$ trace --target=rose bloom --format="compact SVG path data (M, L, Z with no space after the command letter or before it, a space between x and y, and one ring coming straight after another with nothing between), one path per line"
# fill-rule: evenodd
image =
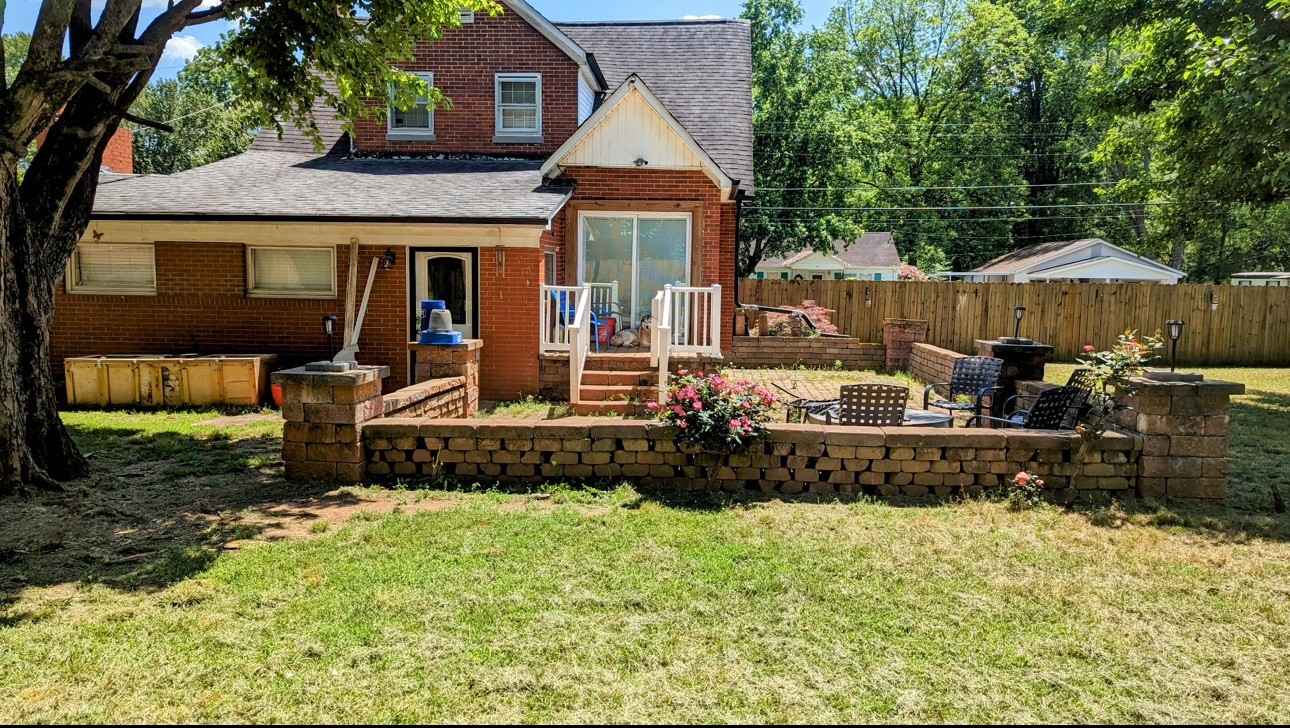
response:
M1025 486L1029 484L1031 480L1031 476L1027 472L1018 473L1014 480L1019 485Z
M1092 345L1085 345L1083 348L1084 352L1089 353L1091 353L1095 351L1095 347Z

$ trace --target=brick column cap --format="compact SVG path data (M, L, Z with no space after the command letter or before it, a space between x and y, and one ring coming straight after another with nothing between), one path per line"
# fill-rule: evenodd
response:
M446 345L424 344L417 341L410 341L407 347L411 350L433 350L460 351L469 351L482 348L484 344L483 339L468 339L457 345Z
M978 352L985 351L989 352L997 358L1002 358L1001 354L1029 355L1050 354L1055 351L1053 346L1037 342L1030 344L1015 344L1007 343L997 340L975 340L974 344Z
M1177 397L1194 396L1236 396L1245 394L1246 386L1241 383L1214 380L1195 382L1163 382L1142 377L1134 377L1129 380L1141 395Z
M323 372L311 371L304 367L276 371L271 374L271 382L278 385L293 384L303 384L308 386L357 387L375 381L382 380L390 375L390 368L386 366L360 366L345 372Z

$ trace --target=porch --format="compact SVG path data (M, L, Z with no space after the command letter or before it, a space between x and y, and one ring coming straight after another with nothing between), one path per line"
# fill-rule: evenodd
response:
M634 327L631 319L621 313L622 289L617 281L570 286L542 285L539 302L541 387L544 393L553 396L565 395L579 413L638 413L644 402L658 398L666 388L669 374L681 368L709 366L723 361L721 346L722 325L721 286L699 287L664 285L661 290L634 292L633 299L648 294L648 311ZM611 333L630 332L615 344Z

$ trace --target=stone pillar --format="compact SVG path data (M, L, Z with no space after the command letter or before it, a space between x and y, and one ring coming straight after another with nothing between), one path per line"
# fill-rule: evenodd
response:
M976 355L996 358L1004 361L1000 382L1001 388L992 401L991 414L995 417L1003 417L1007 414L1002 410L1008 399L1018 394L1017 382L1031 380L1040 381L1044 379L1046 363L1055 349L1051 346L1033 342L1028 344L1008 343L998 340L976 340Z
M883 330L883 342L886 347L886 369L891 371L900 370L908 370L914 345L926 342L929 325L927 321L899 319L884 319Z
M390 374L389 366L359 366L348 363L318 362L303 367L274 372L270 381L282 386L284 427L283 452L286 478L290 480L327 480L350 483L360 481L365 473L364 456L360 431L363 423L383 416L382 380Z
M1169 499L1222 503L1226 500L1228 466L1227 457L1230 397L1245 393L1244 384L1217 381L1165 382L1144 378L1134 378L1135 394L1125 399L1126 408L1116 413L1115 424L1128 431L1142 435L1145 441L1139 464L1139 497Z
M410 343L409 348L414 352L414 383L420 383L433 379L452 377L464 377L466 381L466 417L473 417L479 410L479 374L483 340L465 340L461 345L424 345L416 342Z

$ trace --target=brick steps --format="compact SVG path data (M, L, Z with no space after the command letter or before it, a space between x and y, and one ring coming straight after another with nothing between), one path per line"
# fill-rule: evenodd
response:
M571 407L578 416L590 416L616 414L627 417L646 415L649 411L644 402L636 401L585 401Z
M583 385L606 385L636 387L650 387L657 384L657 372L645 370L593 370L583 372Z

